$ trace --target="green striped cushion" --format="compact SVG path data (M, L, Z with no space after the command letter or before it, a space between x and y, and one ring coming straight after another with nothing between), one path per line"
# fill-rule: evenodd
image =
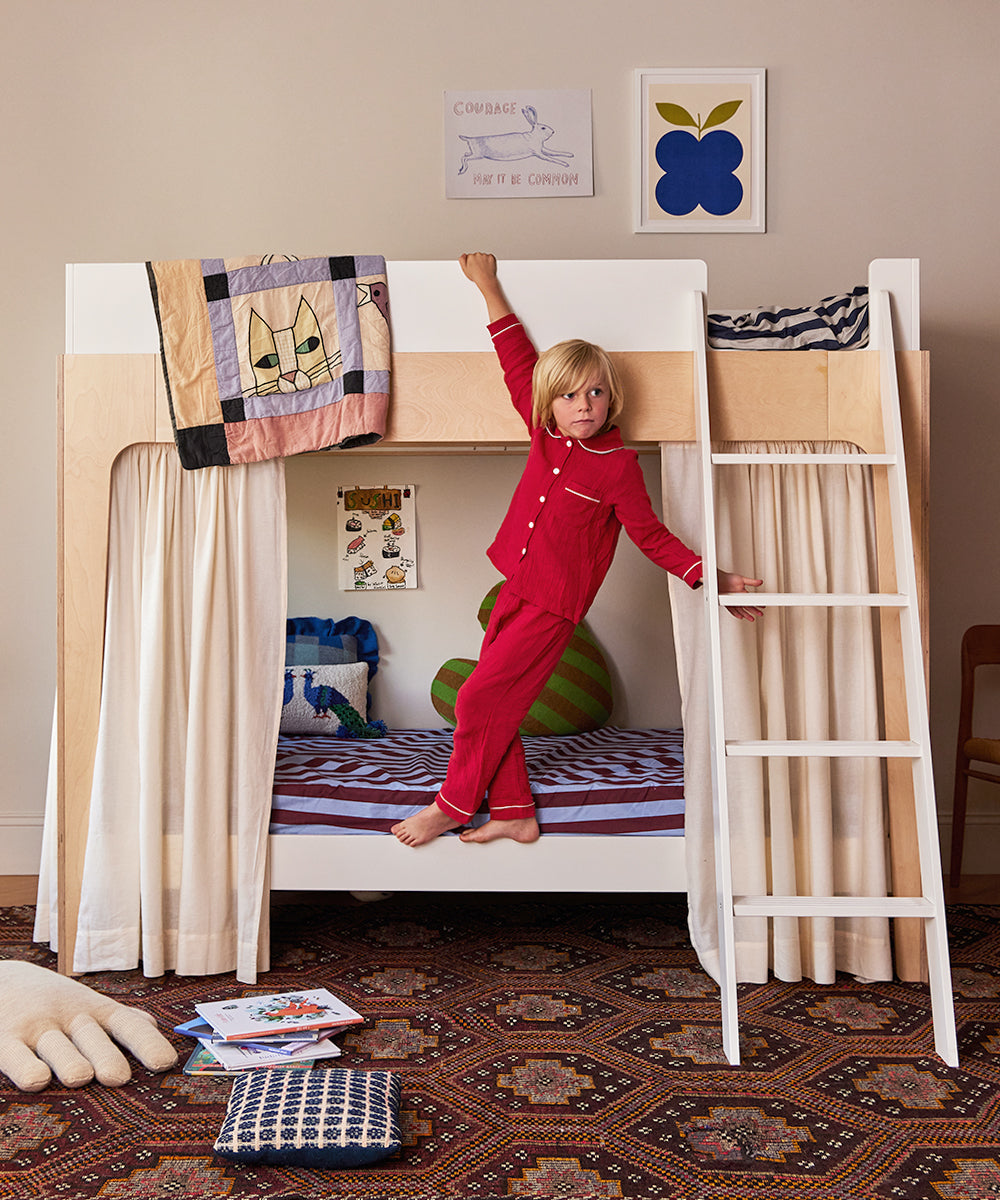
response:
M456 724L455 711L455 703L458 690L471 673L476 664L475 660L463 659L448 660L439 670L431 683L431 700L435 709L447 723L453 726Z
M589 629L582 621L577 627L558 665L520 727L520 732L527 736L584 732L599 728L609 719L613 701L610 676L606 661ZM476 661L462 658L449 660L440 669L432 682L431 697L434 708L448 724L455 725L455 701L458 689L473 670ZM501 585L496 585L485 598L478 614L480 623L485 630Z

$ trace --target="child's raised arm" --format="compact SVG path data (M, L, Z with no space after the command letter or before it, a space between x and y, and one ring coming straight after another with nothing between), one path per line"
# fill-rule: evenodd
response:
M490 253L467 253L460 256L459 263L465 276L478 287L486 303L488 320L491 324L512 312L498 278L496 258Z

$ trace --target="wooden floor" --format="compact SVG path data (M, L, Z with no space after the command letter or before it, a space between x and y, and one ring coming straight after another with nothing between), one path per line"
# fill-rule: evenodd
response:
M964 876L956 889L945 884L945 898L947 903L982 904L1000 904L1000 875ZM0 906L33 904L36 898L37 876L0 876Z

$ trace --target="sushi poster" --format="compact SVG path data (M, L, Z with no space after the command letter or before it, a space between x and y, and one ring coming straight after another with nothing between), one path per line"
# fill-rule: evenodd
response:
M415 508L415 489L413 485L338 488L337 511L340 588L351 591L400 590L417 587Z

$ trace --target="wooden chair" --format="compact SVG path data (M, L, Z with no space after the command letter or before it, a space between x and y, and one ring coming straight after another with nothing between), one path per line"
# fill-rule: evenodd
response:
M976 625L967 629L962 639L961 654L961 696L957 743L956 767L951 836L950 881L953 887L959 884L963 848L968 782L972 778L1000 784L1000 774L974 769L970 766L971 762L992 764L1000 768L1000 738L972 737L972 724L976 668L982 665L1000 664L1000 625Z

